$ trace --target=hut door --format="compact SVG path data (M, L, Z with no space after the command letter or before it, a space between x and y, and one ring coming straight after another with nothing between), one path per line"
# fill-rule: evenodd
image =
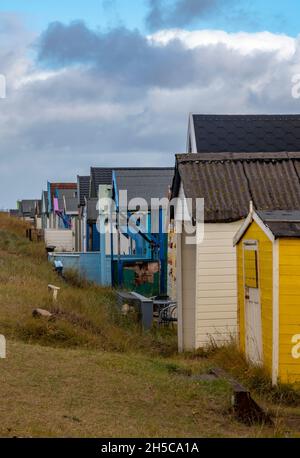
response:
M258 243L255 241L246 241L244 244L244 268L245 290L245 324L246 354L248 359L255 365L262 365L263 360L262 329L261 306L260 297L259 280L258 257Z

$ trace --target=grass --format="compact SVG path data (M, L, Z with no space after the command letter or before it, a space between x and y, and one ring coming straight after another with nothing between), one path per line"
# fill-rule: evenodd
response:
M265 411L270 414L274 422L274 434L279 437L300 437L300 388L299 384L284 384L279 382L277 386L273 386L270 374L265 368L249 364L243 353L240 352L233 338L231 343L218 347L212 345L208 349L185 355L186 358L195 362L195 368L198 362L203 366L202 369L207 372L216 367L222 368L227 373L228 377L238 382L248 389L252 396ZM197 368L201 373L201 367ZM203 364L206 360L206 365Z
M279 383L277 386L273 386L270 374L265 368L251 365L247 362L245 357L237 348L233 341L232 343L228 345L215 350L213 353L213 358L217 365L227 370L228 371L250 390L255 392L259 396L271 403L275 403L280 405L295 406L300 406L300 393L299 386L295 385Z
M246 426L235 420L230 409L230 386L225 380L206 382L192 376L207 372L211 367L226 361L227 369L234 373L235 365L242 371L236 374L254 385L254 381L244 372L244 367L228 349L231 360L224 349L205 355L178 355L176 337L173 331L154 329L146 334L134 320L122 317L116 309L114 291L79 281L74 273L69 272L68 283L57 277L47 260L43 244L30 242L24 238L26 224L0 213L0 333L6 335L8 351L7 359L0 361L1 413L0 437L238 437L271 437L278 435L286 435L287 427ZM33 308L43 308L55 313L55 320L36 319L31 316ZM57 303L53 304L47 289L49 282L61 287ZM274 399L269 399L257 390L258 394L275 409ZM290 407L289 414L295 414L296 410Z
M7 359L1 361L0 381L2 394L0 436L37 437L208 437L261 435L260 428L247 428L237 423L228 414L228 385L223 382L217 382L212 385L194 382L185 377L170 372L167 361L155 358L146 357L141 354L123 354L91 350L67 349L44 347L16 342L9 342Z
M103 288L80 281L73 273L69 273L68 283L59 278L48 263L43 243L32 243L24 238L25 229L23 223L13 220L12 228L8 230L9 226L8 216L1 214L0 219L0 316L2 333L8 338L19 339L27 343L36 343L58 347L84 348L124 352L131 350L141 350L156 354L170 354L176 350L176 339L174 333L165 334L163 338L158 329L148 333L143 333L139 325L120 316L115 307L115 297L112 290ZM36 308L41 308L54 312L56 317L54 321L38 320L32 317L32 311ZM58 300L54 305L47 287L49 283L58 285L61 289L58 296Z

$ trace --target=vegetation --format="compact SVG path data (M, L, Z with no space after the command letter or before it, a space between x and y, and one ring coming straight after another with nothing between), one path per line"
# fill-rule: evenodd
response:
M123 317L116 308L114 292L82 281L72 272L67 273L67 282L57 276L48 262L43 244L29 242L25 237L26 224L0 213L0 333L7 337L8 358L0 361L0 381L2 394L0 436L35 437L123 437L260 437L293 434L300 430L297 425L289 426L285 420L299 413L298 407L280 407L276 398L268 395L269 386L262 390L261 379L252 373L243 359L234 348L214 349L204 354L178 355L176 337L173 331L154 328L151 332L142 332L140 325L130 318ZM275 428L257 425L248 427L238 422L232 414L230 403L230 387L226 380L208 380L198 377L217 365L222 366L250 387L277 419ZM32 311L36 308L43 308L53 313L52 319L33 318ZM58 301L54 304L46 286L50 283L60 286ZM298 400L293 398L293 403L298 405Z
M272 381L270 375L267 370L263 367L249 365L244 355L240 352L238 350L234 342L231 344L214 350L212 355L214 360L217 365L225 369L235 377L251 391L255 392L259 396L265 399L266 401L280 405L295 406L300 406L300 393L299 386L279 383L276 387L272 386Z
M1 214L0 219L0 309L1 331L7 338L20 339L27 343L36 343L58 347L71 348L77 347L121 352L142 350L151 354L170 354L176 352L176 341L175 334L171 332L163 335L156 329L148 333L143 333L139 324L120 316L114 305L115 298L113 291L93 285L79 279L74 272L67 272L67 282L58 277L47 260L46 252L43 243L31 243L24 236L26 228L22 222L15 220L10 220L8 215ZM54 320L38 320L32 317L32 311L36 308L42 308L54 313ZM54 284L61 288L57 302L53 303L51 295L48 291L48 284Z

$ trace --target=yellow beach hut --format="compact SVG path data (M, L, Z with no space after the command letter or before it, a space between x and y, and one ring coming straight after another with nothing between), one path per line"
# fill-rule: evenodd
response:
M238 302L239 336L241 350L245 353L248 360L257 365L263 365L270 373L274 386L280 381L284 383L300 382L300 211L255 211L251 210L249 215L234 238L234 244L237 248Z

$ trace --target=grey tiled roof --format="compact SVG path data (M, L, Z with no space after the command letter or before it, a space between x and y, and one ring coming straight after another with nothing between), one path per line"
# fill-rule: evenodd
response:
M194 114L193 119L195 130L196 144L198 153L202 152L206 153L211 152L256 152L260 151L267 152L300 151L300 115L204 115Z
M66 200L75 198L77 202L77 191L74 189L58 189L57 192L58 201L59 209L62 210L64 209L64 196Z
M78 201L79 205L84 206L85 204L85 199L88 199L89 195L90 185L90 176L79 176L77 177L78 189Z
M300 211L298 210L296 211L261 211L257 212L259 216L265 224L269 228L276 238L281 237L285 237L300 238Z
M138 196L137 192L139 192L143 184L148 188L148 192L145 187L144 194L147 200L147 191L150 195L155 186L154 181L156 178L157 185L159 190L164 184L166 179L170 186L174 172L174 168L146 167L148 168L140 167L99 168L95 167L91 169L90 194L90 198L96 198L98 194L99 185L112 185L113 170L120 181L120 185L125 186L130 184L130 190L128 189L136 197ZM157 195L161 195L161 191L159 191ZM118 186L119 190L124 188Z
M22 200L20 203L20 211L21 213L23 215L21 216L34 218L35 216L35 209L37 200L27 199L29 200Z
M256 210L291 210L300 209L300 153L214 153L201 154L185 154L176 156L177 165L172 192L173 197L178 195L179 187L182 182L186 198L205 198L205 222L225 222L236 221L246 217L249 212L249 204L251 200Z
M90 185L90 193L89 197L91 198L95 198L99 195L98 194L99 185L108 185L112 184L112 168L94 167L91 168Z
M65 210L67 214L73 214L78 213L78 201L77 197L65 197Z
M125 190L127 191L128 202L132 199L139 197L145 199L149 206L152 198L159 198L168 197L168 193L171 186L174 174L174 168L131 168L133 169L117 170L115 172L117 187L118 191Z

